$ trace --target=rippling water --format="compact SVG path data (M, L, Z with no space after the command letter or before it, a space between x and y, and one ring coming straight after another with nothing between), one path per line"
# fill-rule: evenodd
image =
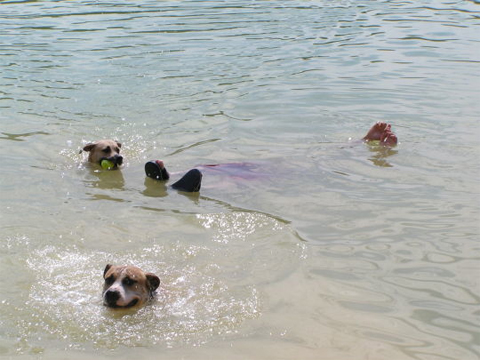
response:
M480 4L476 1L176 1L92 2L80 1L0 1L0 144L2 153L0 267L3 277L0 287L0 354L13 358L124 358L267 359L477 359L480 355L479 214L480 96ZM157 301L138 311L110 312L101 302L102 272L107 263L134 264L159 275L162 281ZM161 157L173 173L202 164L244 162L243 174L204 168L204 183L200 195L186 195L144 178L143 162ZM78 152L85 143L100 138L115 138L122 142L126 162L122 171L100 171L85 165L85 155ZM391 150L357 141L375 121L390 121L401 142Z

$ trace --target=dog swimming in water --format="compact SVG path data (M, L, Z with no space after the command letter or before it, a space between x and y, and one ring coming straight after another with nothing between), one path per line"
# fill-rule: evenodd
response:
M104 284L102 296L104 305L110 308L119 309L125 309L142 306L154 297L156 291L160 284L160 278L153 273L145 272L136 266L118 266L107 264L104 273Z

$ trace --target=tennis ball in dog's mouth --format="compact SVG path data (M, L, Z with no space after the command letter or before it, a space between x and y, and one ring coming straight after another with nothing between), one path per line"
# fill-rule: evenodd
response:
M116 166L115 165L112 161L105 159L101 161L101 167L106 170L112 169Z

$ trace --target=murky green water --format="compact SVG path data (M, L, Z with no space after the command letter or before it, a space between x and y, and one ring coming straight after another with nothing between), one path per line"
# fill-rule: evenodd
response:
M77 359L137 358L148 359L475 359L479 357L480 256L479 252L480 98L480 4L475 1L179 1L94 2L80 1L0 1L0 143L2 156L0 262L0 355L12 358ZM110 312L101 305L102 272L107 263L134 264L159 275L162 281L157 301L136 312ZM244 178L206 171L200 195L184 195L144 178L143 163L162 158L171 171L184 171L199 164L250 162L252 167ZM98 171L85 165L85 155L77 152L87 142L101 138L114 138L122 142L125 165L121 171ZM395 149L385 149L356 142L375 121L390 121L401 142Z

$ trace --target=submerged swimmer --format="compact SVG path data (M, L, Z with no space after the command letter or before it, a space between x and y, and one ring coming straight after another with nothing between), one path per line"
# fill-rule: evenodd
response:
M362 139L363 141L367 143L371 141L379 141L381 145L388 147L396 146L398 141L397 136L392 132L390 123L378 122L372 126L368 132ZM197 169L193 169L188 172L179 180L172 185L172 188L180 191L189 192L197 192L201 189L202 173ZM170 176L162 160L154 160L146 163L145 168L146 176L153 179L163 181L169 180ZM236 167L240 172L248 164L244 163L233 164L233 163L226 164L204 165L201 168L215 168L225 166L228 172L235 171Z

